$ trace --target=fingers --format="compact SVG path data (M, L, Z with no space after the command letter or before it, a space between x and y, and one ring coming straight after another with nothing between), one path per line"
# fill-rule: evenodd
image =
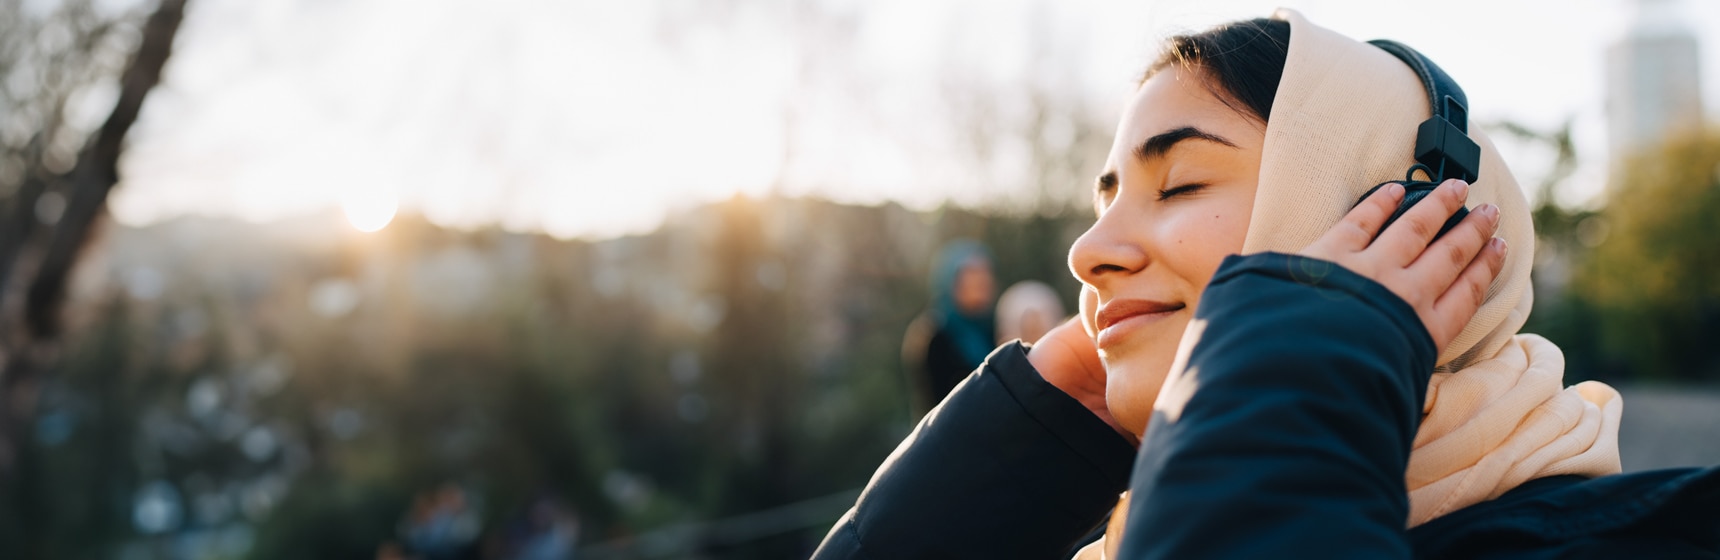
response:
M1405 193L1404 187L1398 183L1386 183L1350 211L1328 235L1333 235L1338 247L1352 251L1359 251L1367 248L1386 221L1397 209Z
M1492 238L1499 228L1501 210L1494 204L1481 204L1437 241L1432 240L1454 214L1464 207L1470 185L1454 179L1439 185L1382 232L1380 228L1400 206L1406 194L1403 184L1386 184L1350 211L1337 225L1302 251L1302 255L1331 261L1381 284L1414 308L1440 350L1450 343L1480 308L1493 281L1503 268L1506 248L1502 240Z
M1433 334L1437 345L1442 348L1454 338L1475 314L1484 301L1489 287L1501 272L1508 248L1503 239L1492 238L1462 272L1457 279L1434 304L1429 322L1439 324L1440 328Z
M1471 213L1449 232L1431 245L1407 268L1412 277L1419 278L1428 285L1442 288L1450 285L1472 262L1498 229L1500 212L1498 207L1492 204L1484 204Z
M1404 214L1386 230L1382 233L1370 249L1377 251L1391 260L1391 264L1402 267L1412 262L1428 247L1429 243L1452 215L1464 205L1469 188L1468 184L1458 180L1450 180L1443 183Z

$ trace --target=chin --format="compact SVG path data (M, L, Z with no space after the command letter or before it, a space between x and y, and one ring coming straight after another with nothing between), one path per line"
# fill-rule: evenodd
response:
M1170 360L1141 359L1148 356L1119 357L1115 359L1106 360L1107 379L1106 396L1108 410L1123 428L1138 437L1143 435L1154 409L1156 399L1169 372Z
M1106 393L1107 407L1112 416L1126 430L1138 437L1143 434L1152 416L1155 402L1168 375L1186 322L1178 320L1174 330L1167 329L1158 333L1141 332L1138 337L1148 340L1134 340L1102 355L1107 374Z

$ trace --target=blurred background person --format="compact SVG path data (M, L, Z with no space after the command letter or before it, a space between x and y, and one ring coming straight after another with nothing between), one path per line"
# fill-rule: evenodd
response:
M579 539L580 528L578 517L567 505L550 494L545 493L534 500L529 509L511 522L504 530L500 552L494 556L507 560L570 560L575 558L575 547Z
M457 484L445 483L433 491L422 493L416 498L400 529L404 544L413 557L425 560L455 560L479 557L478 540L482 527L477 508L472 504L467 492Z
M972 240L958 239L945 244L934 260L931 282L932 305L910 325L903 345L903 357L909 378L912 402L917 417L936 405L970 372L978 366L995 346L993 342L994 324L993 307L996 295L996 282L991 255L984 245Z
M1047 284L1034 280L1025 280L1014 284L1003 292L998 301L996 314L997 332L996 343L1002 344L1018 339L1028 343L1036 342L1052 327L1059 323L1066 315L1065 307L1054 289Z

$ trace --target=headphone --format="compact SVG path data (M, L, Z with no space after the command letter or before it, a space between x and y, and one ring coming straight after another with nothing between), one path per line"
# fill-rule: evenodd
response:
M1388 181L1372 187L1357 201L1357 205L1388 183L1401 183L1405 189L1405 195L1399 206L1380 228L1381 232L1429 194L1443 181L1457 178L1471 184L1478 179L1481 149L1467 134L1467 101L1463 90L1440 68L1419 52L1398 42L1387 40L1374 40L1369 43L1395 56L1414 70L1428 95L1432 116L1418 126L1414 155L1416 163L1409 168L1403 181ZM1468 216L1468 208L1460 207L1444 224L1434 238L1438 239ZM1417 171L1423 172L1431 180L1423 181L1414 179Z

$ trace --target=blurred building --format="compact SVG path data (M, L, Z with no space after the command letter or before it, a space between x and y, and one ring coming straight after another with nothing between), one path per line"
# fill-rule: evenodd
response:
M1636 151L1659 143L1671 136L1695 130L1704 122L1700 83L1699 44L1695 33L1687 23L1678 0L1632 0L1634 14L1625 36L1609 49L1607 73L1607 108L1609 124L1609 154L1615 170L1622 159Z

